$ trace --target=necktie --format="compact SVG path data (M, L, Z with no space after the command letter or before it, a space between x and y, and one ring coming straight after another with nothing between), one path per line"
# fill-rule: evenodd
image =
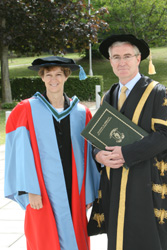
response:
M118 105L118 110L120 110L123 104L126 99L126 92L128 88L125 86L124 85L121 89L120 98L119 96Z

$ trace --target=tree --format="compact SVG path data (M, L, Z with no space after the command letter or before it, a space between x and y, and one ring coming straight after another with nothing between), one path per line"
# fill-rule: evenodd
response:
M166 42L167 22L167 0L136 0L112 0L107 2L107 7L110 14L105 16L108 18L104 19L109 23L110 29L110 34L119 33L130 33L140 38L142 38L146 41L151 45L162 45ZM96 0L100 6L101 0Z
M103 8L89 16L87 4L84 0L80 1L64 0L60 1L42 0L0 0L0 38L1 36L0 45L1 67L2 98L2 102L12 102L12 96L9 78L8 59L8 52L13 50L22 54L31 52L39 55L44 50L51 50L53 54L65 53L65 47L72 47L79 51L88 46L90 40L92 42L97 42L97 34L99 30L106 29L107 25L108 24L100 19L107 10Z

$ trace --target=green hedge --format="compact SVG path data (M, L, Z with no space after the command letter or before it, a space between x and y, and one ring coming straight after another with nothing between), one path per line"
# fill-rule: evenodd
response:
M71 97L75 95L82 101L94 101L95 99L95 85L101 85L101 94L103 91L103 77L101 76L94 76L90 77L90 76L85 80L80 81L78 77L79 76L70 76L65 84L65 91L68 96ZM34 95L37 91L42 93L45 91L45 87L43 82L42 82L41 78L37 77L34 77L30 78L19 78L11 79L10 82L11 82L12 96L13 100L19 101L30 97ZM2 94L0 87L0 98Z

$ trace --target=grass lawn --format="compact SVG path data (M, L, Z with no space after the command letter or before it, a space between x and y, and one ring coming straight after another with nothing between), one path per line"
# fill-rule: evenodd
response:
M160 48L155 48L151 49L152 55L153 63L155 67L157 74L150 76L150 77L164 85L167 86L167 47L164 47ZM31 63L36 57L26 57L24 58L17 58L9 59L9 66L10 78L19 77L37 76L37 72L30 70L26 68L31 65ZM104 91L108 90L112 84L118 81L117 77L113 74L112 69L108 60L104 59L102 60L93 60L92 64L93 66L93 74L96 75L102 75L104 80ZM72 58L79 64L83 67L87 75L89 74L89 61L81 58L78 53L73 53L75 54L67 54L66 57ZM0 111L0 144L4 144L5 140L5 134L4 136L5 126L5 111ZM144 74L144 75L148 76L148 68L149 60L147 59L141 63L140 68L140 73ZM78 71L74 72L73 71L73 75L78 75ZM46 55L42 55L39 57L44 57L49 55L44 54Z
M5 142L5 111L4 110L0 110L0 145L4 144Z

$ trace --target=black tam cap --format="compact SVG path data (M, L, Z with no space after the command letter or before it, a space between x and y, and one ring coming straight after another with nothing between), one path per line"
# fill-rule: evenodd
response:
M109 55L108 50L111 45L116 42L129 42L131 44L136 46L139 50L141 54L141 60L143 60L147 58L149 56L150 52L148 44L142 39L137 39L134 35L130 34L121 34L119 35L112 35L107 38L100 44L99 49L100 53L106 58L109 59Z
M56 56L49 56L51 57L39 58L35 59L32 63L32 66L29 66L28 69L36 71L39 71L40 68L43 67L55 66L64 67L70 68L72 72L73 71L77 70L81 67L75 63L73 59L60 57Z

